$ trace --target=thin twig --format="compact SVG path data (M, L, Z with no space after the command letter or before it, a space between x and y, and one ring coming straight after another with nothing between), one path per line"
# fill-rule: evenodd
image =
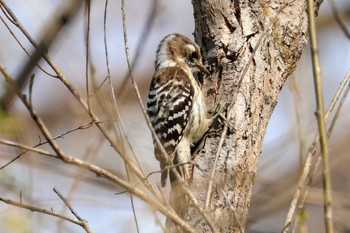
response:
M19 40L12 30L3 18L0 15L0 18L3 23L6 27L12 36L16 41L18 44L27 55L30 59L31 57L31 56L28 51L24 46ZM38 64L35 65L46 74L49 76L54 77L56 76L52 74L51 74ZM3 12L10 22L14 23L13 19L8 15L1 5L0 6L0 7Z
M107 28L106 30L107 22L107 12L108 0L106 0L105 4L104 15L104 38L105 52L107 71L107 78L108 78L111 95L112 100L113 104L114 116L117 121L116 122L117 127L119 130L120 134L123 134L130 148L140 170L143 173L142 169L129 141L126 134L121 117L118 106L114 91L113 83L111 77L109 62L108 50L107 43ZM137 232L140 233L138 221L135 208L133 194L129 193L130 200L134 219ZM128 182L130 182L130 175L128 167L126 163L124 163ZM122 147L125 150L123 141L122 143L121 141Z
M143 50L151 31L154 24L155 19L157 16L158 7L159 3L159 0L152 0L147 18L145 21L142 32L138 40L138 42L135 50L135 54L132 60L131 66L132 70L134 70L138 63L141 57ZM129 80L130 73L128 70L127 73L122 80L120 87L117 90L117 95L118 99L123 97L123 96L126 92L127 88L125 88L125 87Z
M314 10L314 4L313 0L308 0L307 7L308 11L309 29L311 48L313 68L314 80L315 91L317 107L316 114L318 123L318 127L320 136L320 142L322 161L322 177L323 185L324 207L324 219L326 233L333 233L333 229L332 198L332 192L330 174L329 155L325 122L324 113L324 106L321 73L320 63L319 59L317 42L315 21Z
M137 165L144 176L144 173L138 159L135 154L133 148L129 139L128 138L122 119L115 94L113 82L111 77L108 52L106 29L107 9L108 0L106 0L104 18L104 34L105 54L106 59L107 75L107 81L108 79L110 89L111 97L113 103L114 117L116 120L116 124L119 129L120 133L125 139L137 164ZM123 143L122 146L123 148Z
M292 92L293 96L294 109L296 122L297 128L296 126L299 148L299 172L300 178L302 174L304 161L303 152L305 146L304 139L302 131L301 120L300 108L298 107L300 103L300 93L297 82L295 76L294 76L290 78L290 88ZM306 229L307 227L306 221L306 217L304 218L300 217L299 220L304 226ZM299 215L306 216L306 211L307 211L304 206L300 211ZM291 231L294 232L295 228Z
M220 188L222 194L226 202L228 207L233 214L234 219L236 222L241 233L244 233L244 229L243 225L240 220L236 213L235 209L231 202L229 198L223 189Z
M54 188L53 189L53 190L64 203L75 217L80 221L86 221L79 216L79 215L70 204L66 198L64 197L63 196L57 189L56 187Z
M92 230L85 219L81 218L79 215L70 204L66 198L56 189L58 188L53 188L53 190L59 197L69 209L74 216L81 222L81 226L85 229L87 233L91 233L93 232Z
M157 12L159 7L159 0L152 0L151 4L150 5L149 12L142 30L140 37L139 37L135 51L135 55L133 57L131 66L133 70L137 65L140 59L148 38L152 29L153 25L154 27L154 22L157 16ZM122 98L125 93L127 89L125 87L129 79L129 72L128 70L126 74L123 78L119 87L116 92L117 94L117 99ZM103 84L107 81L108 77L109 76L107 76L98 87L95 92L97 92ZM108 2L108 0L105 1Z
M86 91L87 105L90 112L91 109L90 103L89 84L89 67L90 59L89 61L90 49L90 26L91 8L91 2L90 0L86 0L86 10L85 8L87 15L86 36L86 50L85 69L85 79Z
M328 1L331 6L333 14L339 26L343 32L345 36L349 39L350 39L350 32L347 27L346 24L342 18L335 4L334 0L330 0Z
M8 199L7 199L0 197L0 201L1 201L7 204L15 206L32 211L33 212L43 213L44 214L53 216L70 222L83 227L83 223L80 221L57 213L52 210L49 210L25 204Z
M334 116L332 121L329 127L329 132L327 134L328 137L330 137L330 135L332 132L336 122L339 116L340 112L341 111L346 99L347 99L348 93L349 95L350 87L350 83L349 81L347 88L346 88L344 93L343 96L340 101L337 109ZM349 74L348 76L350 76L350 71Z
M107 14L108 4L108 0L105 1L104 14L104 41L105 51L106 65L107 71L107 75L106 79L110 78L111 75L110 70L109 57L108 52L107 35Z
M215 158L214 164L212 168L210 176L209 181L207 192L205 205L205 209L207 210L209 209L210 199L211 199L212 187L215 174L217 165L221 151L222 147L226 137L228 128L228 124L225 124L222 132L218 146L218 149L216 153Z
M191 164L195 166L200 170L202 171L199 166L191 161L187 162L181 163L174 165L167 166L161 170L154 171L150 172L146 175L145 174L145 179L147 179L151 176L155 174L163 173L164 172L171 169L186 165ZM126 193L128 191L120 191L115 194L118 195ZM140 181L133 186L136 187L140 185L143 181L142 180Z
M23 155L29 151L27 150L26 150L22 152L18 155L12 159L8 162L1 166L0 165L0 170L1 170L7 167L11 164L15 162L17 160L23 156L21 155ZM1 145L1 141L0 143Z
M0 144L1 144L17 148L22 149L26 151L29 151L37 153L43 155L56 158L58 156L50 152L48 152L44 150L28 146L18 143L3 139L0 139Z
M86 129L90 128L93 124L93 122L91 121L89 122L84 124L77 127L71 129L54 137L53 136L53 140L55 140L59 138L62 138L68 134L78 130L85 129ZM36 146L40 146L45 144L49 142L47 141L43 141L45 142L41 142Z
M90 139L90 142L85 143L87 145L81 158L82 160L87 161L91 161L92 154L93 156L94 154L94 159L96 159L99 150L101 150L101 149L104 144L104 137L100 134ZM71 175L70 177L73 177L74 181L73 182L70 186L68 192L66 196L66 200L71 198L81 182L84 179L85 173L81 172L82 171L77 171L75 175ZM63 227L63 222L58 222L57 224L58 232L64 232ZM63 206L60 212L64 213L66 206Z
M64 162L65 158L63 152L58 145L52 138L51 134L45 125L43 121L38 115L36 111L29 103L27 99L21 92L19 88L17 87L15 82L10 75L7 70L4 66L0 64L0 71L3 75L4 76L6 81L10 86L10 87L14 93L16 93L31 115L37 126L43 134L50 145L55 152L56 152L57 156L61 157Z

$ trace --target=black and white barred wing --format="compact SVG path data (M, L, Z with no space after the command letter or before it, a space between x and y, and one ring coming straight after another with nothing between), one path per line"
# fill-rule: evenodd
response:
M170 67L168 68L160 69L154 76L151 85L148 98L147 107L151 122L159 140L170 158L173 159L175 149L177 145L183 137L183 133L187 125L192 107L192 102L194 90L186 73L182 69L175 67ZM164 160L159 148L154 141L156 159L160 161L161 169L164 169L167 164L166 160ZM162 185L165 185L167 175L168 171L162 174Z

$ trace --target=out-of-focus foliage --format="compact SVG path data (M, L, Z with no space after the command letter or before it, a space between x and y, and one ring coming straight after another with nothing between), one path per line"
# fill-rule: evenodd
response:
M20 123L17 118L16 115L6 112L5 112L0 109L0 135L4 135L15 136L21 127L20 128Z

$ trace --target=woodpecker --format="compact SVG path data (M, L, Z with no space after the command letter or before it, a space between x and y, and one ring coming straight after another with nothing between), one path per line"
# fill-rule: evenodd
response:
M187 164L191 159L191 145L201 139L212 123L212 119L208 119L206 115L206 107L201 89L199 84L193 74L199 72L210 74L202 62L202 56L198 45L186 36L176 33L165 36L161 41L156 52L155 70L150 87L147 104L147 110L153 127L160 142L182 179L187 183L190 177ZM170 165L162 154L154 139L155 157L160 163L161 170L164 170L161 175L161 186L165 186L169 172L170 170L170 180L172 184L176 179L170 169L165 169Z

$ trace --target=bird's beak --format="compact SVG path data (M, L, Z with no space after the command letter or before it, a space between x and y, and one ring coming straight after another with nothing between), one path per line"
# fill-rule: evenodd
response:
M203 64L202 62L197 59L194 59L194 62L200 70L201 71L208 75L210 75L209 71L207 69Z

